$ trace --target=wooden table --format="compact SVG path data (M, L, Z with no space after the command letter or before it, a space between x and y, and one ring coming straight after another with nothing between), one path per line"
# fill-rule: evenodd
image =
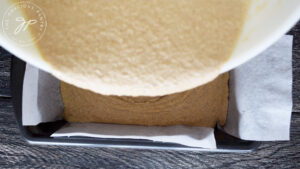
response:
M293 111L291 129L291 140L282 142L264 142L255 152L239 154L233 153L217 153L201 152L179 151L153 150L142 150L128 149L106 148L78 147L58 146L37 146L28 145L21 137L13 115L13 108L9 98L10 96L10 69L11 55L4 50L0 48L0 96L6 96L0 100L0 168L28 168L32 167L37 168L42 168L46 167L55 168L145 168L219 168L279 168L300 168L300 22L288 33L294 35L293 56L293 72L294 76L293 89L293 100L294 104Z

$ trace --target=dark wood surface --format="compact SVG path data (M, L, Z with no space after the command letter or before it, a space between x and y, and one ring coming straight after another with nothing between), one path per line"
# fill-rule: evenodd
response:
M282 142L265 142L255 151L251 153L235 154L237 153L216 153L189 151L147 150L124 149L110 148L75 147L61 146L46 146L28 145L21 137L13 115L13 106L9 99L10 93L9 89L10 67L11 59L9 54L0 48L0 96L5 96L0 98L0 168L294 168L292 169L300 168L300 112L300 95L300 22L288 33L294 35L293 56L293 75L294 79L293 86L293 112L291 130L291 140Z
M9 97L10 95L10 72L11 58L11 54L6 51L2 48L0 46L0 97Z

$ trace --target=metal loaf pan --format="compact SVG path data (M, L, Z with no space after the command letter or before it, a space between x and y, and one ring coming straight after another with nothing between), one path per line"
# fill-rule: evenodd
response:
M217 149L208 149L193 147L184 146L179 144L169 143L155 142L147 140L135 139L127 139L105 138L79 137L66 137L54 138L49 136L68 122L64 121L64 120L40 124L36 126L22 126L22 100L23 80L25 69L26 63L15 57L12 58L11 75L11 81L12 99L14 107L14 111L18 126L22 135L25 140L31 144L61 145L89 146L96 147L119 147L126 148L149 149L188 150L199 151L227 152L249 152L255 150L259 146L260 142L252 141L245 141L231 136L221 131L216 128L215 132L215 136L217 145Z

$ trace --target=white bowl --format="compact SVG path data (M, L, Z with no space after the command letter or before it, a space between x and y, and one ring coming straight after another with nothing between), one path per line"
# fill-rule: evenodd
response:
M300 17L300 0L252 0L249 12L242 33L235 49L231 57L224 65L221 70L222 73L230 70L242 64L248 60L254 57L275 42L291 28L297 22ZM0 36L0 45L21 59L39 68L48 72L52 72L51 67L47 62L45 62L34 45L30 46L20 46L17 42L9 40L4 34L2 25L1 27ZM0 0L0 16L3 16L7 10L12 4L6 0ZM29 32L25 32L23 38L31 38Z
M233 53L228 62L223 65L221 72L226 72L244 63L254 57L267 48L275 42L282 36L287 32L296 24L300 17L300 0L252 0L250 8L242 33L235 49Z

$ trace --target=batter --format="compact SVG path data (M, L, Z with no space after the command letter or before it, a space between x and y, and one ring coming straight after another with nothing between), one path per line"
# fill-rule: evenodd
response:
M233 51L243 26L250 0L125 0L30 0L42 9L45 13L48 25L42 40L38 41L36 45L44 59L51 64L55 76L62 80L81 88L86 89L105 95L132 96L160 96L180 92L194 88L216 78L220 71L221 66L227 61ZM29 18L37 14L29 10L24 10L25 15ZM31 34L39 33L38 27L30 26Z
M184 92L158 97L131 97L107 96L94 93L62 82L61 85L61 89L64 105L64 118L70 122L94 122L118 124L130 124L137 125L158 126L179 125L198 126L215 127L216 123L224 125L226 120L228 101L228 74L224 74L208 84Z

